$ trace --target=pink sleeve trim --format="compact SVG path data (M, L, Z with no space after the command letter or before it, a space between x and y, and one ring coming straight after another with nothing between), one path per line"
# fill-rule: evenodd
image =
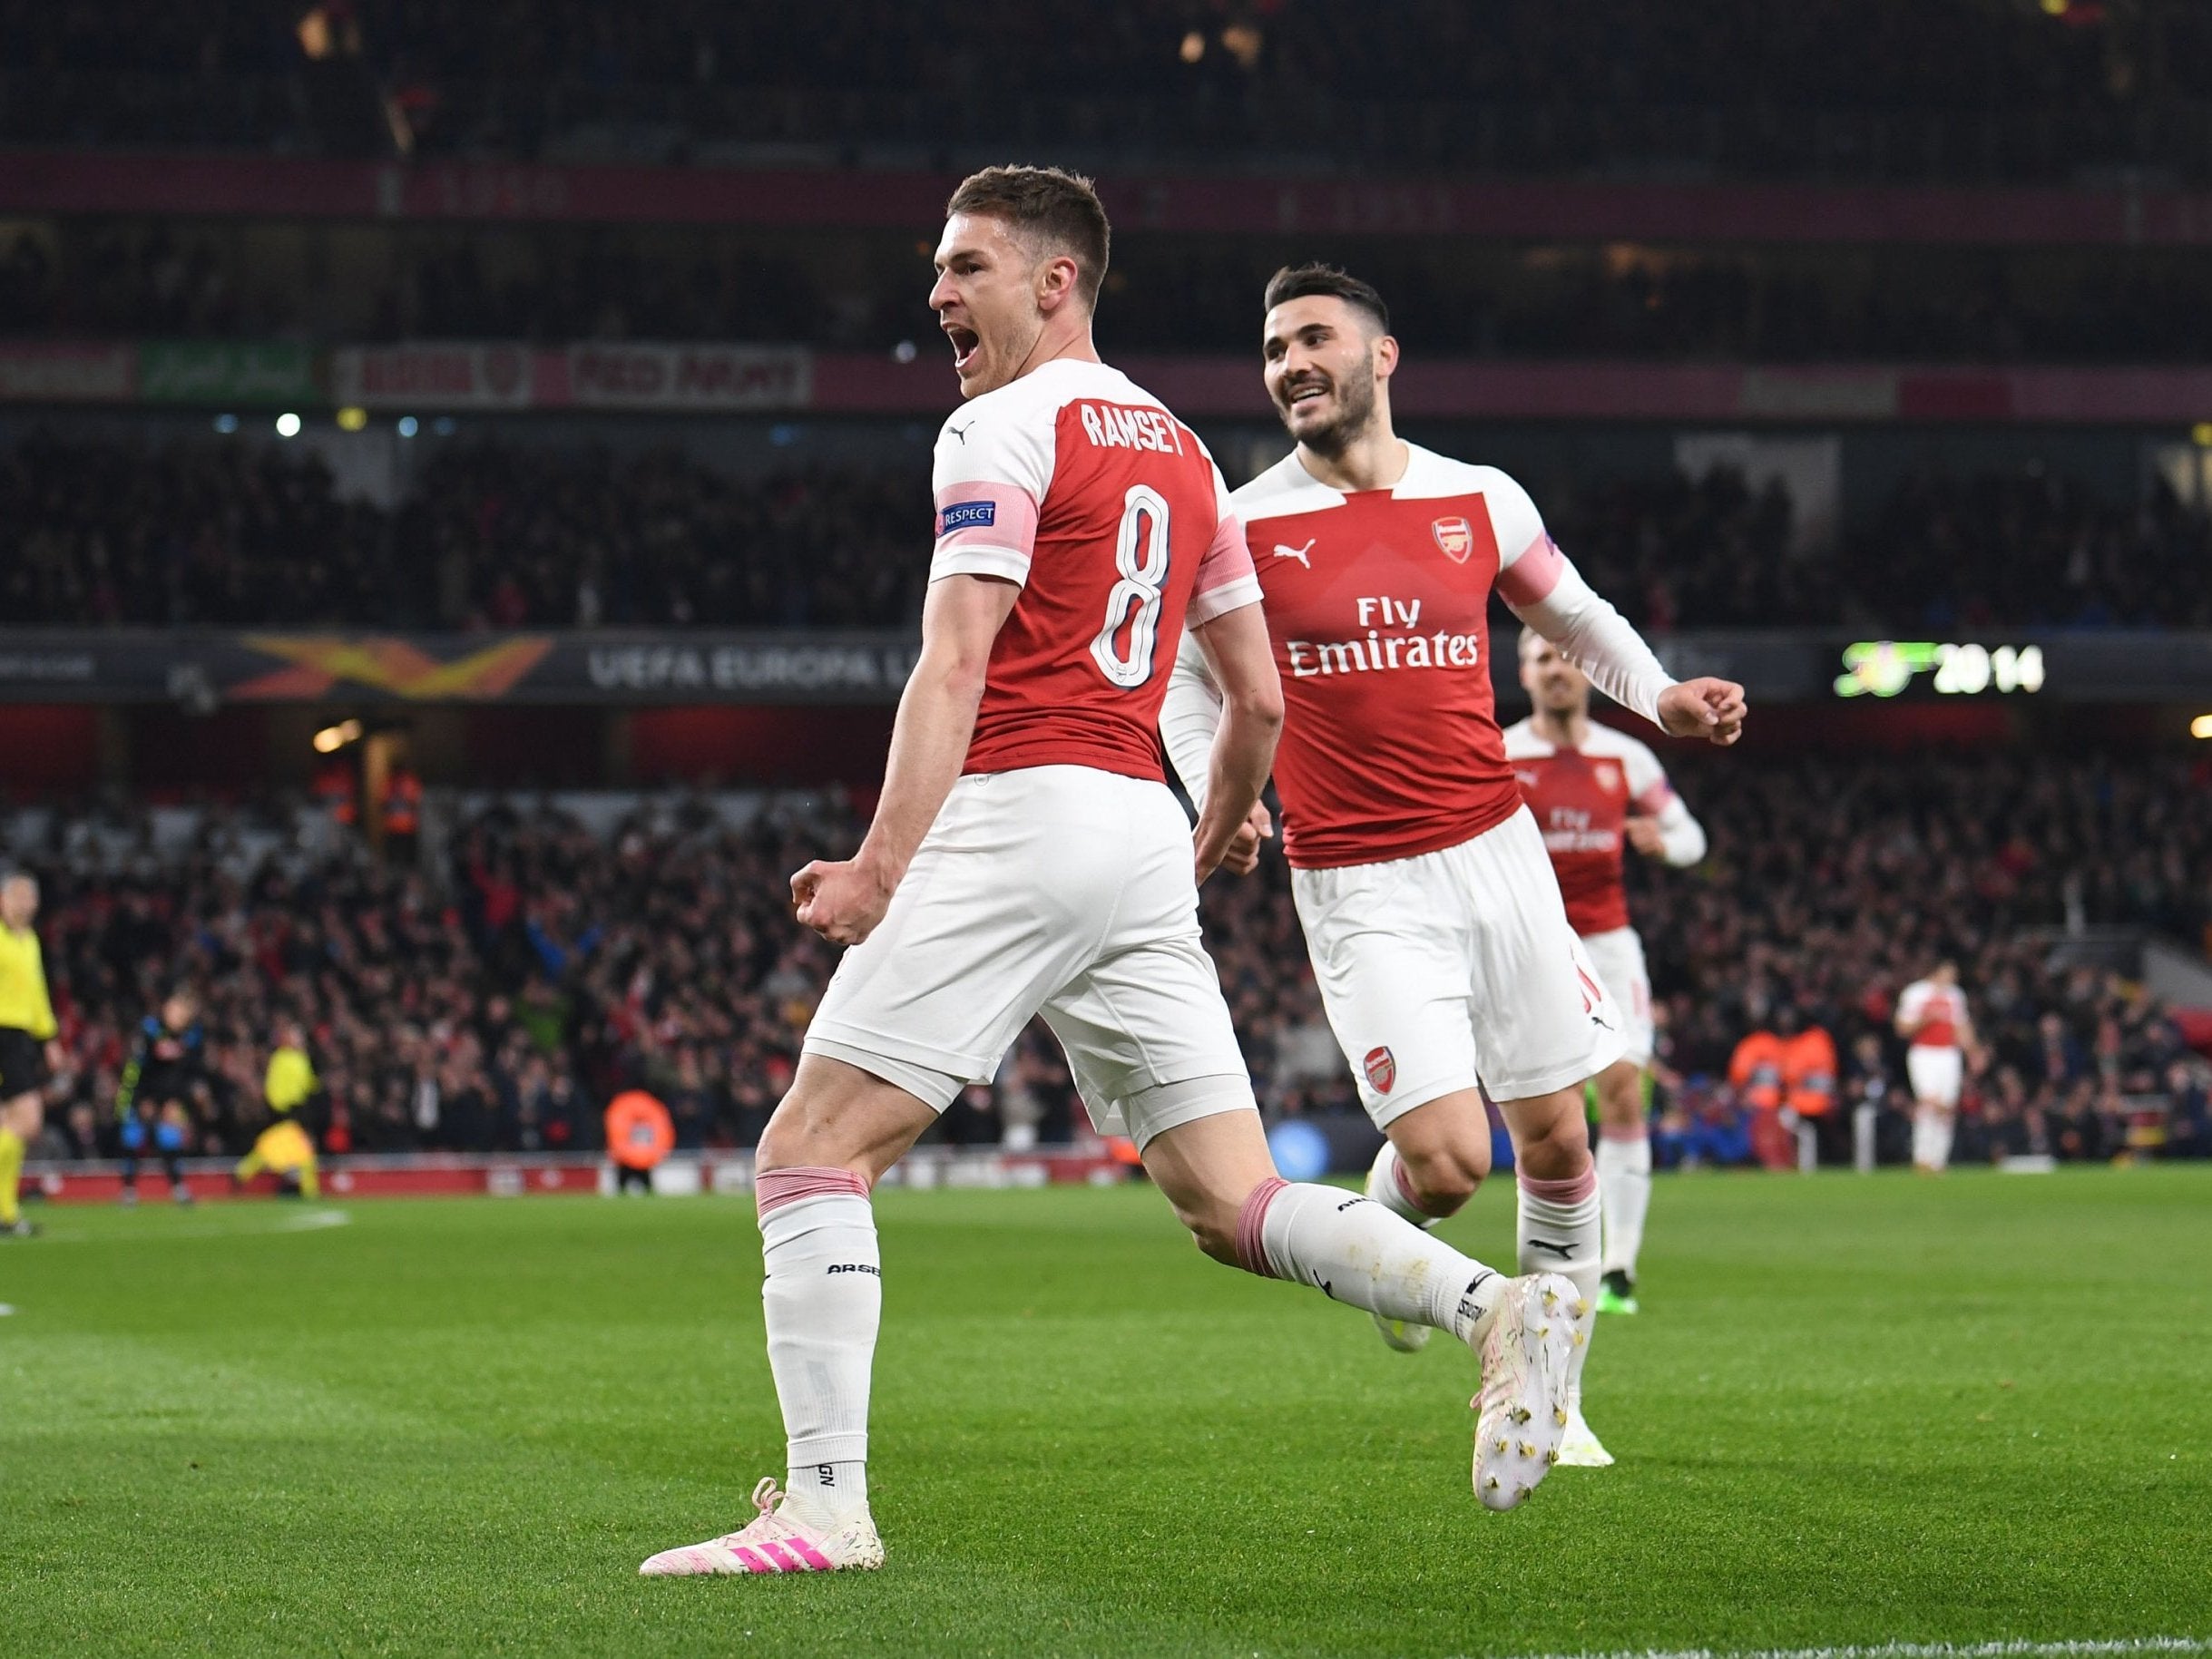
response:
M1551 593L1566 567L1565 558L1548 534L1540 534L1512 560L1502 562L1496 582L1498 593L1510 607L1524 607L1541 602Z
M1216 533L1200 562L1193 591L1196 596L1203 596L1242 579L1256 579L1256 569L1241 522L1233 514L1223 514L1219 522Z
M988 480L953 483L935 491L935 550L940 556L955 550L972 548L1011 551L1026 560L1033 551L1040 509L1033 496L1017 485Z
M756 1178L756 1213L762 1217L788 1205L807 1199L837 1195L869 1196L869 1185L861 1176L849 1170L829 1167L803 1166L760 1172Z

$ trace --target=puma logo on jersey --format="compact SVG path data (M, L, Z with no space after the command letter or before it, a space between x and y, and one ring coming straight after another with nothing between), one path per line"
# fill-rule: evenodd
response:
M973 420L964 426L954 426L947 423L946 431L959 440L964 444L965 434L976 423Z
M1273 546L1273 556L1279 559L1286 558L1296 560L1310 571L1312 568L1308 555L1317 538L1312 538L1303 546L1295 548L1278 543Z

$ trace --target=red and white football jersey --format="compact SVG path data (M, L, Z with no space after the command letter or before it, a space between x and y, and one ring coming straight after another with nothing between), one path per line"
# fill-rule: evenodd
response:
M1630 735L1594 720L1580 749L1561 749L1539 736L1526 718L1504 729L1505 750L1522 795L1538 822L1574 930L1584 937L1630 926L1623 876L1626 819L1632 811L1657 816L1674 796L1662 766L1650 747Z
M1155 728L1183 629L1260 600L1248 551L1219 472L1194 434L1121 372L1100 363L1059 359L967 404L945 422L935 450L935 545L930 579L975 573L1021 583L1023 590L994 643L965 772L984 773L1073 764L1141 778L1164 779Z
M1913 1032L1909 1044L1913 1048L1958 1049L1962 1028L1966 1023L1966 1006L1963 993L1956 985L1942 985L1927 979L1909 984L1901 995L1898 1006L1899 1020Z
M1563 563L1527 493L1504 473L1412 446L1405 475L1391 489L1346 493L1315 481L1293 453L1230 498L1248 534L1288 712L1275 764L1286 854L1293 867L1326 868L1402 859L1460 844L1503 821L1520 807L1520 793L1503 750L1490 675L1487 607L1493 584L1510 602L1529 603L1551 592Z

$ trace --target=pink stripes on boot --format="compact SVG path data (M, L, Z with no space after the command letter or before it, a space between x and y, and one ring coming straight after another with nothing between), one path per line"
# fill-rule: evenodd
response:
M1577 1204L1595 1195L1598 1189L1598 1176L1593 1163L1588 1166L1581 1176L1561 1180L1539 1180L1522 1175L1518 1177L1518 1184L1522 1190L1534 1197L1556 1204Z
M777 1209L803 1199L846 1195L868 1198L870 1186L861 1176L841 1168L800 1166L759 1172L756 1177L757 1215L763 1217Z
M1235 1246L1238 1265L1253 1274L1267 1277L1278 1276L1266 1254L1263 1237L1265 1215L1275 1196L1290 1184L1278 1176L1271 1176L1258 1184L1244 1201L1238 1222Z

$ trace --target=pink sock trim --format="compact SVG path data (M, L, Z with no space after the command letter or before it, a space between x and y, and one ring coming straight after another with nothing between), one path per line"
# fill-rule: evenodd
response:
M785 1205L806 1199L841 1195L869 1197L868 1183L857 1174L841 1168L803 1166L759 1172L756 1178L756 1212L760 1218Z
M1413 1186L1404 1160L1401 1156L1393 1158L1393 1176L1395 1186L1409 1207L1420 1214L1440 1220L1448 1218L1452 1212L1433 1210L1426 1205Z
M1537 1180L1524 1175L1518 1177L1519 1187L1532 1196L1555 1204L1571 1204L1581 1202L1595 1195L1598 1189L1598 1177L1593 1163L1579 1176L1559 1180Z
M1259 1276L1277 1276L1265 1252L1262 1231L1267 1212L1276 1195L1290 1184L1279 1177L1270 1176L1255 1186L1243 1204L1238 1222L1236 1242L1238 1263L1244 1270Z
M1649 1142L1649 1131L1641 1127L1631 1129L1604 1127L1600 1130L1600 1138L1606 1141L1630 1145Z

